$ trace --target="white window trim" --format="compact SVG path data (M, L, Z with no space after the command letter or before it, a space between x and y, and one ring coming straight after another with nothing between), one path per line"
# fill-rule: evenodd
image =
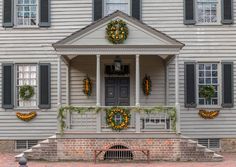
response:
M36 14L37 12L36 19L36 25L18 25L17 22L17 1L19 0L14 0L14 28L38 28L39 26L39 13L40 15L39 10L39 0L36 0Z
M103 0L103 11L102 9L103 13L103 17L107 16L105 15L106 13L106 0ZM131 15L131 0L126 0L128 3L128 7L129 5L128 10L128 15Z
M222 102L222 73L221 62L216 62L212 61L211 63L211 61L207 62L203 61L205 62L197 62L196 65L196 104L197 104L196 108L200 108L200 109L204 108L208 109L213 108L219 108L219 109L223 107L221 106ZM199 75L199 70L198 65L201 64L205 64L203 63L207 64L207 63L211 64L213 63L218 64L218 71L217 69L218 73L218 105L199 105L199 77L198 73Z
M13 108L18 109L23 109L21 110L28 109L39 109L38 104L39 106L39 68L37 63L17 63L15 64L14 73L14 105L15 107ZM36 93L36 106L25 107L21 107L17 105L17 98L18 100L17 93L17 66L20 65L36 65L36 91L35 89Z
M221 18L222 20L221 15L221 8L222 4L221 6L221 0L217 0L218 3L217 8L217 12L216 10L217 14L217 22L214 23L198 22L198 9L196 8L198 8L197 4L197 0L195 0L195 14L196 18L195 16L196 24L197 25L221 25Z

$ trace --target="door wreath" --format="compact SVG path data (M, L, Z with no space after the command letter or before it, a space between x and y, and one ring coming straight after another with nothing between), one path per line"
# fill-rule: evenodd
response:
M119 130L127 129L130 121L130 112L128 110L116 107L112 108L108 110L107 109L106 115L106 119L107 125L113 129L114 130L121 131Z
M19 92L20 98L24 100L28 100L32 97L34 96L34 90L33 86L29 85L23 85L22 87L21 85Z

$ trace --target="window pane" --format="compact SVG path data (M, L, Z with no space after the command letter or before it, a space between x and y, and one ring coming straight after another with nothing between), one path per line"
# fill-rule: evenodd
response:
M37 15L37 5L36 0L18 0L16 5L17 13L16 24L19 25L36 25L37 23L37 19L36 21Z
M17 106L22 107L33 107L37 106L37 99L36 101L37 93L37 69L36 65L17 65L17 69L16 73L17 73L16 83L17 83L16 87L17 93L16 91L17 102ZM24 85L29 85L33 86L34 90L35 93L33 97L32 96L29 100L25 100L21 99L19 95L20 87Z
M105 0L106 4L105 2L105 13L104 11L105 15L106 15L110 14L116 11L117 10L119 10L125 13L129 14L129 1L127 0Z
M198 86L199 90L198 94L199 98L198 101L199 105L218 105L218 73L217 68L218 70L218 64L209 63L201 64L203 63L199 64L198 65L198 70L199 68L198 75ZM204 88L204 85L211 85L214 87L215 91L215 92L214 96L210 99L205 99L205 98L201 96L200 91L203 86Z
M216 0L198 0L197 3L197 21L201 23L213 23L217 22L217 7L218 1Z

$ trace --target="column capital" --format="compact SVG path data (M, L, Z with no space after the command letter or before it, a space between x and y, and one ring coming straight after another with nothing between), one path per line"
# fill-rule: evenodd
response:
M98 58L100 58L102 56L98 54L98 55L95 56Z

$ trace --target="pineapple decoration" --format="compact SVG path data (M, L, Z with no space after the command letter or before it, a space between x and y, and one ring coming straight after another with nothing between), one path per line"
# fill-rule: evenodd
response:
M86 96L91 96L92 92L92 81L91 80L87 75L83 81L84 87L83 91Z
M145 96L149 96L151 93L152 86L152 82L150 76L149 76L146 74L143 80L143 91Z
M116 44L121 44L127 39L128 35L128 28L125 21L118 19L116 20L114 20L109 23L108 24L106 30L107 38L111 43Z

